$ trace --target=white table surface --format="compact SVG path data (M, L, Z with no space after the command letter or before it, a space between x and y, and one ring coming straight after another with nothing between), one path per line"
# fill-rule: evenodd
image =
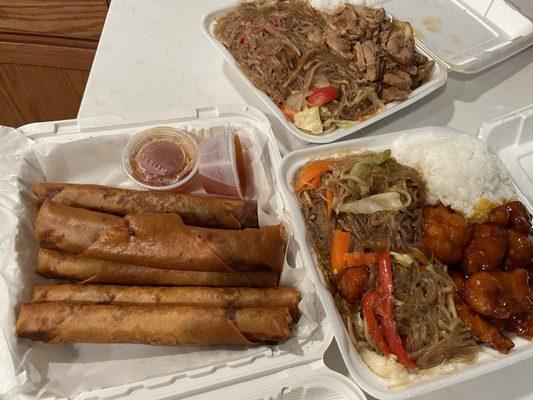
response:
M107 18L78 116L82 118L106 115L118 115L125 119L157 118L158 114L185 107L212 105L227 103L247 103L263 111L270 119L282 153L306 146L285 131L282 125L248 89L199 29L202 15L228 1L204 0L112 0ZM462 75L451 72L446 85L421 101L361 131L357 135L378 134L431 125L450 127L475 134L483 122L533 103L533 47L498 65L476 75ZM533 359L461 384L416 398L420 400L453 400L462 399L504 400L533 399ZM348 375L337 347L333 342L325 356L328 367Z

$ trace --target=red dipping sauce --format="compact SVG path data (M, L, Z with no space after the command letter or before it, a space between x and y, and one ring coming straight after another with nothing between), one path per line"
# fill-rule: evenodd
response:
M123 163L125 169L130 178L142 186L152 189L165 190L178 190L186 187L191 183L192 177L197 173L197 144L195 138L186 132L169 127L156 127L145 131L141 132L130 141L124 150Z

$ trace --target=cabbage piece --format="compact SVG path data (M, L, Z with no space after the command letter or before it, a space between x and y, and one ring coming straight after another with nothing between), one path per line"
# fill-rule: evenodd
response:
M353 126L358 123L357 122L357 121L350 120L330 119L332 118L328 119L323 123L324 129L328 129L333 126L334 126L341 129L343 128L347 128Z
M319 106L305 109L299 112L294 115L294 125L303 130L309 131L313 134L319 134L323 133L323 127L322 122L320 117Z
M404 254L391 251L390 252L390 253L394 258L396 262L405 267L410 267L414 262L413 258L408 254Z
M381 110L385 108L385 106L377 94L374 88L372 87L367 87L366 90L367 94L367 98L371 101L376 110ZM374 115L370 115L366 117L371 117Z
M380 165L382 164L391 158L391 152L390 148L385 150L365 158L355 164L354 165L348 175L363 177L368 176L372 170L372 166Z
M371 174L373 167L382 164L391 158L391 152L390 148L385 150L365 158L354 164L348 173L342 173L340 178L351 181L355 181L359 186L361 195L366 195L370 189L370 184L363 179Z
M284 105L290 109L299 112L301 111L304 105L305 101L304 94L301 92L295 92L286 98L284 102Z
M322 119L326 121L331 118L332 114L328 107L324 105L323 105L319 107L321 118ZM325 129L327 129L326 127Z
M392 384L404 384L408 382L408 374L406 369L396 359L396 355L390 355L387 357L378 355L378 354L367 348L362 348L359 352L360 357L373 372L382 377L390 380Z
M381 211L396 211L405 209L404 203L402 203L400 194L397 192L388 192L374 195L349 203L339 205L336 209L337 214L340 212L358 214L370 214Z
M371 156L365 158L363 161L371 162L377 165L379 165L385 162L391 158L391 149L387 149L382 151Z

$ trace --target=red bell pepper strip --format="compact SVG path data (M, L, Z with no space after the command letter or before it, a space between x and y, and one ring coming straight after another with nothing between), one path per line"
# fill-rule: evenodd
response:
M311 107L321 106L330 102L338 98L340 94L338 89L334 86L329 86L325 87L319 88L311 92L307 99L308 106Z
M363 316L368 328L370 333L373 337L375 341L383 355L388 356L391 352L380 331L374 311L375 306L380 297L378 293L372 290L367 292L363 297L362 302Z
M294 121L294 116L296 113L296 111L287 107L283 104L279 104L278 106L288 120L293 121Z
M396 324L394 320L393 301L393 279L391 258L389 252L378 254L378 273L380 284L382 301L380 305L381 319L381 323L385 339L390 349L398 358L401 363L410 369L416 369L417 365L409 356L405 350L396 328Z

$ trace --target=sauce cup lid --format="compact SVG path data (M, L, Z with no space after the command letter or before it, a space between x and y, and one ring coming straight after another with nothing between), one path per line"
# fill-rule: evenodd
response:
M190 184L198 169L198 146L195 137L187 132L170 127L158 126L138 133L128 142L124 149L122 159L123 166L128 176L139 185L149 189L160 190L176 190L185 188Z

